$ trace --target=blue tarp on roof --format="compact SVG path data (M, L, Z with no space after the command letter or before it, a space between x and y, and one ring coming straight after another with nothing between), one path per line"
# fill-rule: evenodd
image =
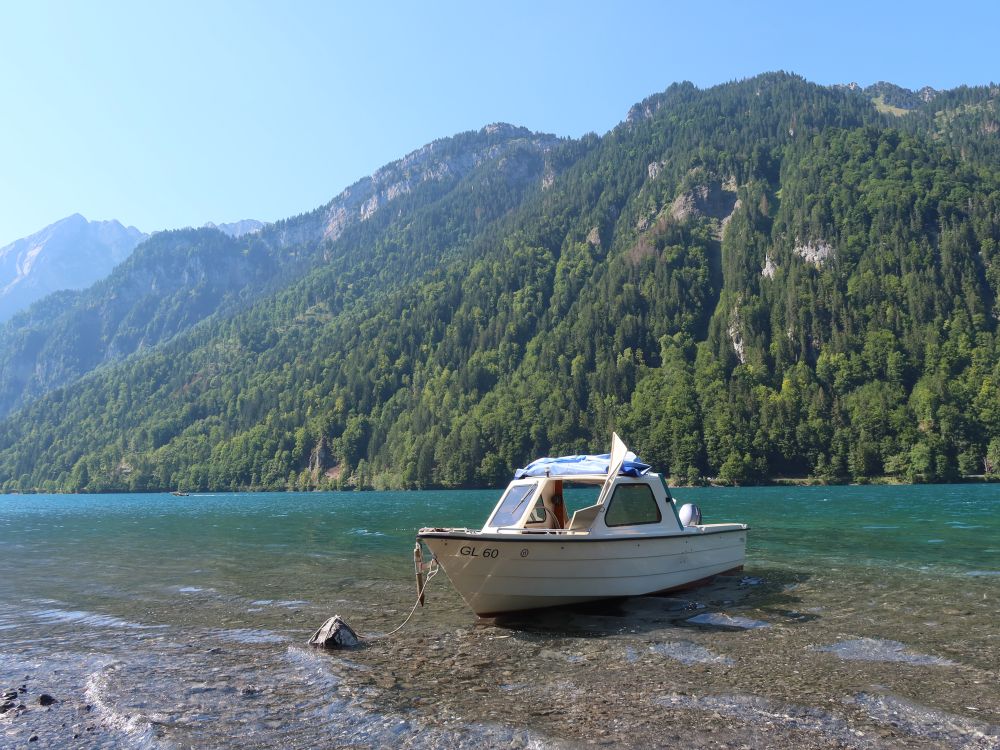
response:
M609 470L610 453L598 455L579 455L550 458L541 458L537 459L525 467L515 471L514 478L576 475L593 474L606 474ZM620 474L635 477L645 474L651 467L641 462L633 452L627 452Z

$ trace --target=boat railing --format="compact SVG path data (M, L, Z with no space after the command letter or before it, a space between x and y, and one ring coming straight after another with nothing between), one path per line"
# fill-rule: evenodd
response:
M522 535L562 535L579 534L586 531L581 529L534 529L512 526L496 527L495 532L499 534Z
M465 527L423 527L418 530L418 534L427 533L453 533L476 534L483 533L478 529L472 529Z

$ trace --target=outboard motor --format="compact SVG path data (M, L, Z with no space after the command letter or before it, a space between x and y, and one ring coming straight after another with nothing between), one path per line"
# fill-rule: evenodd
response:
M678 512L679 519L682 525L686 527L700 524L702 521L702 514L698 506L691 503L682 505Z

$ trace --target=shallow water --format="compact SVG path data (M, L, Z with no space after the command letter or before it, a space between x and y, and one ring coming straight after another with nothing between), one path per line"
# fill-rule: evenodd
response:
M397 635L356 651L326 654L303 645L321 621L338 612L363 634L386 633L404 620L414 601L410 553L419 526L481 524L497 493L461 492L58 496L4 496L0 502L0 688L19 691L0 719L0 747L83 747L571 747L580 746L991 748L1000 747L1000 486L717 489L677 490L679 500L698 502L708 520L751 523L746 571L681 595L639 598L494 621L477 621L441 575L430 584L427 606ZM43 692L57 699L50 707L38 703Z

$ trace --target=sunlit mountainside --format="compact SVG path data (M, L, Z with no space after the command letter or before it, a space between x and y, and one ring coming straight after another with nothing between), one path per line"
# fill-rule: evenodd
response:
M0 481L7 490L110 490L461 486L495 483L537 455L598 450L616 428L642 457L679 481L757 481L781 474L835 481L883 476L934 481L1000 470L1000 351L996 336L1000 257L1000 90L988 87L909 93L885 83L870 88L818 86L789 74L767 74L707 89L678 83L638 104L607 134L566 140L502 124L436 141L351 186L322 208L233 238L213 228L156 233L102 281L82 291L49 296L13 318L0 333Z

